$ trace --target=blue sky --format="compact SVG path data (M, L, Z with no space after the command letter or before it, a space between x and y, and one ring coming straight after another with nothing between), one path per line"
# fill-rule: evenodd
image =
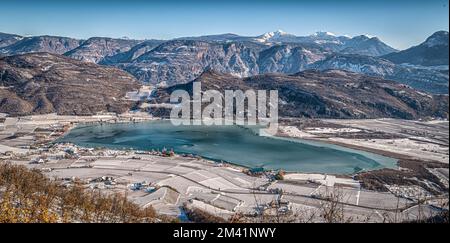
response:
M301 1L275 0L193 0L189 1L173 0L157 1L131 0L126 1L112 0L88 0L0 0L0 32L13 33L24 35L55 35L85 38L96 36L118 37L167 39L184 36L193 36L210 34L229 33L252 36L280 29L296 35L308 35L318 31L328 31L341 35L346 34L352 36L362 34L374 35L396 48L404 49L417 44L436 31L449 29L448 0L358 0L307 0Z

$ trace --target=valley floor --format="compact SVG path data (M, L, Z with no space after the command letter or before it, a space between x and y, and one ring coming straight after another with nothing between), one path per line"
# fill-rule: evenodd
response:
M328 222L329 209L335 207L336 211L343 211L339 221L364 222L395 222L420 219L440 213L443 208L448 210L448 122L423 122L386 119L374 120L310 120L284 119L280 135L325 141L385 154L398 158L400 167L395 173L406 173L420 182L403 183L387 177L388 171L362 173L353 177L333 175L288 173L282 180L274 180L274 173L251 175L243 168L227 164L217 163L193 156L141 151L81 148L71 144L52 144L53 141L78 124L106 122L136 122L154 119L144 113L119 115L105 114L89 117L75 117L46 115L16 118L0 116L0 160L40 170L48 176L69 187L76 181L82 182L87 189L124 193L130 200L143 207L153 206L159 214L175 216L183 215L185 210L200 210L228 220L239 215L244 222L260 222L272 217L288 222ZM381 180L384 190L377 187L370 187L374 182L372 175ZM414 162L421 162L420 166L410 166Z
M297 119L284 119L284 125L281 129L281 135L298 138L320 140L330 143L340 144L344 146L357 148L386 155L397 158L411 158L445 163L449 163L449 121L416 121L396 119L364 119L358 120L350 119L334 120L330 119L307 121L303 122Z

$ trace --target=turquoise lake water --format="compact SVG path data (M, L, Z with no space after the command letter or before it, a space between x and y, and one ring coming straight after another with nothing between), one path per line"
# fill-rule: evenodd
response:
M176 152L194 154L217 161L224 161L248 167L262 167L268 169L282 169L287 171L328 173L337 174L351 174L363 170L371 170L395 166L397 160L383 156L370 153L319 142L261 136L256 133L257 129L246 128L238 126L174 126L168 121L153 121L144 123L130 124L113 124L77 127L57 142L70 142L81 146L92 147L105 147L118 149L129 148L140 150L164 149L162 148L172 149Z

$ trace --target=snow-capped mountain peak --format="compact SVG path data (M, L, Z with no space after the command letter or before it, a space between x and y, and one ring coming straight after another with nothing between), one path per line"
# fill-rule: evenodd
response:
M325 31L319 31L307 37L309 39L314 43L318 44L319 45L329 45L327 44L336 45L341 45L342 43L341 37L339 37L335 34L331 32Z
M326 31L319 31L313 34L312 35L312 36L319 37L336 37L336 35L334 33Z
M290 35L288 33L282 30L278 30L274 32L270 32L274 34L274 36L275 36Z
M278 30L273 32L268 32L255 38L256 41L260 42L279 41L280 41L280 39L287 37L287 38L294 37L296 36L281 30Z
M361 35L369 39L375 38L376 36L368 34L365 34Z
M448 47L448 38L449 32L445 31L439 31L430 36L424 43L425 46L432 47L442 45L447 45Z

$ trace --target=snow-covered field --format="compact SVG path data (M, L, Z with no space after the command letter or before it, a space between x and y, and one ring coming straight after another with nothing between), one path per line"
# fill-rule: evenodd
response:
M436 161L444 163L449 163L449 122L441 120L423 121L413 121L394 119L369 119L353 120L349 119L341 120L326 119L321 122L338 125L340 128L319 127L307 127L301 130L294 126L280 126L280 133L286 136L297 138L314 139L320 139L325 142L329 141L335 143L345 146L345 145L362 147L371 150L384 151L390 153L398 154L428 161ZM368 138L372 133L384 134L384 138ZM359 138L349 138L341 135L351 135L357 133ZM361 137L364 133L368 135L367 139Z
M437 161L444 163L449 163L449 147L447 147L430 143L421 142L413 140L407 138L403 139L357 139L335 138L330 138L329 140L345 144L360 146L378 150L391 152L408 156L415 158L426 160L430 160Z

